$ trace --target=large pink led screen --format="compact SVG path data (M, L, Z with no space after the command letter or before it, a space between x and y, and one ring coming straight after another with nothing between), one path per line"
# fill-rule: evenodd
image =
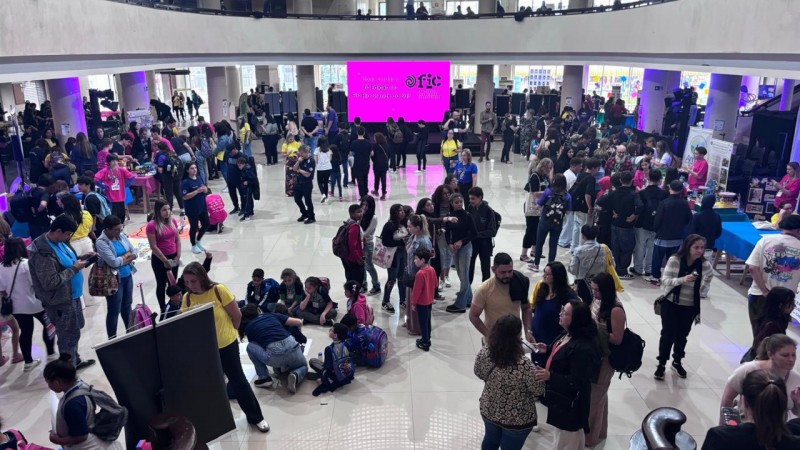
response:
M407 123L411 121L424 120L430 122L438 122L442 120L444 112L449 108L449 95L450 63L445 61L349 61L347 66L348 110L348 120L352 121L356 117L360 117L363 122L385 122L388 117L403 117Z

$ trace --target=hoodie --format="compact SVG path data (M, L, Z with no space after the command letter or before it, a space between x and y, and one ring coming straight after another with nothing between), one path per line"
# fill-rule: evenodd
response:
M355 301L349 300L347 301L348 312L354 315L359 325L371 325L371 323L368 323L368 310L369 306L367 305L366 298L364 295L359 294Z
M712 193L703 197L701 204L701 211L694 213L691 222L690 233L698 234L702 236L706 239L706 248L713 249L715 244L715 240L720 237L722 232L721 217L717 212L713 211L713 207L716 202L716 197Z
M482 201L477 207L473 207L471 204L467 205L467 211L472 218L477 230L476 239L490 239L497 234L497 224L494 212L486 201Z
M48 243L46 233L37 237L28 248L30 256L29 262L33 288L36 296L46 308L68 304L72 301L71 280L77 272L72 267L64 268L61 264L53 249Z

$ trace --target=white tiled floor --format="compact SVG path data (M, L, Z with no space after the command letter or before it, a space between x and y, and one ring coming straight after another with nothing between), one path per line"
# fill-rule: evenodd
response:
M282 388L256 391L272 430L264 435L249 427L235 402L231 403L238 428L211 445L213 449L263 448L274 449L478 449L484 432L477 404L483 384L472 374L474 357L480 346L480 337L464 315L447 314L444 308L454 296L458 282L454 275L454 287L445 291L448 302L438 302L434 308L433 346L430 353L419 352L401 324L400 313L391 316L380 311L380 298L368 297L376 312L376 323L389 333L391 345L389 359L381 369L359 371L354 382L339 391L316 398L312 396L313 382L304 382L294 397ZM652 303L659 290L640 280L627 281L621 298L626 306L629 326L647 341L645 365L632 379L614 379L610 390L609 439L596 448L627 449L630 435L640 427L643 416L653 408L668 405L679 407L690 418L684 428L700 442L706 430L716 422L719 400L726 379L747 347L750 337L743 286L715 277L709 300L703 305L703 323L691 331L685 364L690 376L683 381L668 371L666 380L658 383L652 378L660 328L659 318L653 314ZM230 217L223 235L211 234L203 242L215 254L211 278L228 286L238 295L243 295L252 270L259 266L276 279L283 267L293 267L302 278L311 275L329 276L335 289L345 281L340 263L331 253L331 238L347 214L347 206L358 198L354 187L344 189L345 202L320 205L318 191L314 195L317 223L305 226L294 221L299 214L294 202L283 194L283 166L259 167L263 199L257 203L255 220L241 224ZM0 411L5 427L21 428L32 441L46 445L49 426L49 394L41 376L41 367L26 375L19 364L0 367ZM492 205L504 218L495 249L518 257L524 231L523 202L526 164L514 156L514 166L488 162L479 163L479 181ZM431 194L444 175L436 156L431 156L427 173L415 174L415 157L409 157L408 169L388 176L391 184L388 201L378 201L379 227L386 221L390 205L397 202L415 206L418 199ZM81 354L91 356L93 346L105 341L104 299L98 299L84 311L88 321L81 340ZM542 432L531 434L526 449L551 449L552 428L545 424L546 408L540 407ZM144 282L149 304L155 307L154 284L149 264L140 264L135 279ZM328 341L326 330L310 325L303 330L313 340L309 354L317 354ZM84 380L110 392L110 388L98 364L80 374ZM129 232L143 224L143 216L134 216ZM254 378L254 369L243 353L246 373ZM195 260L184 240L184 262ZM44 358L40 342L35 336L35 356ZM559 249L559 260L567 261L566 250ZM3 352L10 352L10 342L3 340ZM257 161L264 161L259 142ZM790 331L796 338L799 330L794 324ZM214 190L219 192L223 186L215 181ZM386 281L385 271L379 269L381 280ZM517 263L519 270L527 271L522 263ZM397 307L397 292L392 297Z

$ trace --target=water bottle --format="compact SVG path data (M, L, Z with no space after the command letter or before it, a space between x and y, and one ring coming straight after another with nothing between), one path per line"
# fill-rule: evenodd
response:
M321 361L323 360L323 354L322 352L318 352L317 358Z
M186 218L185 213L183 212L180 213L179 230L179 234L182 233L183 229L185 228Z

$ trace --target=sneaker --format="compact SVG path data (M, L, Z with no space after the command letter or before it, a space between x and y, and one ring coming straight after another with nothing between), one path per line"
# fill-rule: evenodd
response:
M343 196L339 196L339 201L341 202L345 201L344 200Z
M196 245L200 250L204 251L206 250L204 246L200 240L197 240Z
M379 287L374 287L368 291L368 295L373 296L371 295L376 295L381 293L381 288Z
M306 216L304 215L301 216L297 219L295 220L298 222L304 222L306 220Z
M290 373L287 378L287 390L292 394L296 393L297 385L297 375L294 373Z
M321 198L320 203L324 204L326 202L327 196L328 195L323 195Z
M465 309L459 308L454 304L450 305L445 308L446 312L453 313L465 313L466 311Z
M629 274L636 276L643 276L643 273L641 273L637 271L634 269L630 269L629 272Z
M452 285L450 281L449 277L445 277L444 282L445 287L451 287Z
M386 195L384 194L380 196L380 200L384 200L386 199Z
M239 215L240 217L245 215L245 212L242 210L241 210L237 213L238 217Z
M407 310L407 307L406 302L401 302L400 305L399 305L402 310L405 311Z
M644 276L649 277L651 277L651 273L650 272L646 272L645 271Z
M426 172L426 168L424 168L423 167L422 172Z
M274 384L273 380L269 375L265 378L256 380L254 383L255 386L259 388L271 388Z
M427 352L430 350L430 346L429 346L424 343L423 343L421 339L417 339L416 342L416 347L426 352Z
M649 283L656 283L660 281L658 279L653 277L649 275L645 278L644 282L645 281Z
M661 364L659 364L654 374L654 378L657 380L664 380L665 374L665 366Z
M438 286L438 290L440 290L444 289L444 281L443 279L439 279Z
M421 173L422 171L418 169L417 171L416 169L414 173L417 174Z
M395 312L395 310L393 307L390 303L384 303L383 305L382 303L381 309L385 312L392 314L396 313Z
M26 373L31 371L41 363L41 361L37 359L29 363L25 363L23 371L24 372Z
M534 272L539 272L539 265L537 264L529 264L529 269L533 271Z
M255 425L258 430L263 433L269 432L270 430L269 424L265 421L267 420L262 420L262 421Z
M222 191L220 192L225 193L229 193L229 191L228 187L224 187Z
M93 359L87 359L89 360L84 360L80 362L76 365L76 370L80 370L91 366L95 364L97 362Z
M630 280L635 278L635 276L629 273L625 273L627 274L623 274L619 275L619 279L624 280Z
M250 214L246 216L242 219L245 221L250 221L252 220L254 215L252 214Z
M229 215L236 214L240 212L241 211L240 208L235 208L229 212Z
M676 372L679 377L684 379L687 378L687 372L679 361L673 361L671 365L671 368Z
M445 299L444 296L440 295L442 294L438 292L436 292L434 298L434 300L440 300L440 301Z
M313 218L307 218L304 222L304 224L311 224L316 222L317 221Z
M195 254L199 254L203 251L196 245L195 245L191 247L192 254L193 253Z

